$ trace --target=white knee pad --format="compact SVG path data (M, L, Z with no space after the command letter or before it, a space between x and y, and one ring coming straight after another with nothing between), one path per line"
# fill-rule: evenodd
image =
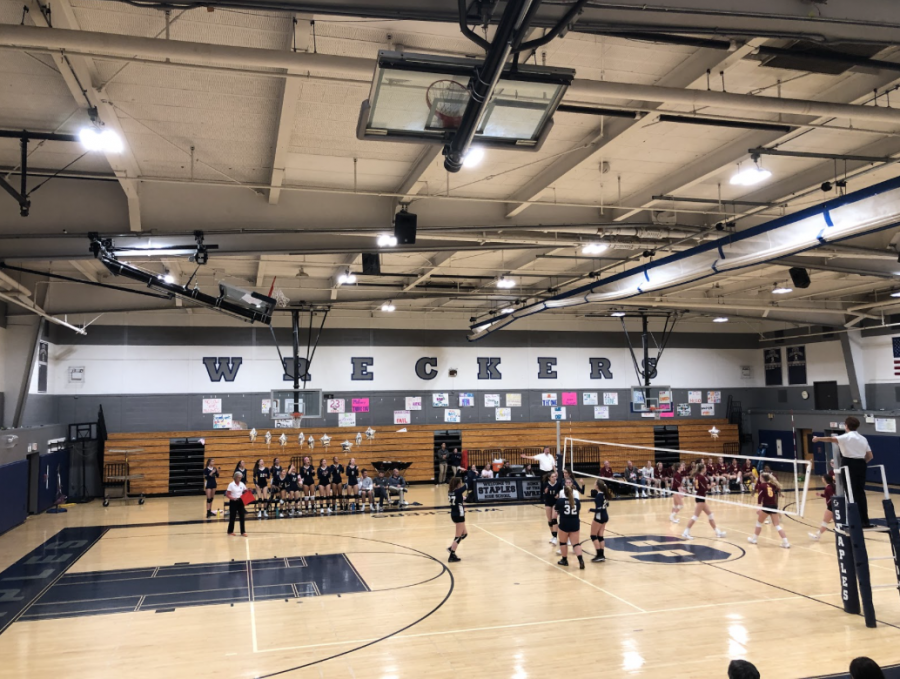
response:
M756 523L756 528L760 529L762 528L764 524L758 521Z
M828 523L823 521L821 524L821 527L826 528L828 527Z
M697 522L699 520L699 516L696 516L696 515L692 517L692 521Z
M708 516L708 517L710 521L714 520L714 513L710 513Z

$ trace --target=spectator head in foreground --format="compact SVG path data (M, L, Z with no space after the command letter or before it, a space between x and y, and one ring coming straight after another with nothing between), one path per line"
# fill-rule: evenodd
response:
M850 664L849 671L852 679L884 679L885 676L880 667L875 661L867 657L863 656L855 658Z
M760 679L760 674L756 667L751 663L745 660L736 659L731 661L728 667L728 679Z

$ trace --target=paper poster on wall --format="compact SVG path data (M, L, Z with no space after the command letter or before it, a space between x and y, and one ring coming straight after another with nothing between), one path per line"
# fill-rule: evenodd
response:
M887 433L896 433L897 429L895 419L885 418L875 418L875 426L876 432Z
M594 406L594 419L609 419L609 406Z
M231 429L233 421L232 414L214 414L213 425L213 429Z
M603 392L603 404L607 406L613 406L618 405L618 392Z
M222 409L222 399L203 399L202 404L202 410L203 414L217 414L221 413Z
M406 410L402 410L400 411L394 411L394 424L398 425L411 424L411 415L410 411Z
M270 411L272 400L270 399L262 399L261 404L261 413L264 415L268 415Z
M338 424L339 427L356 427L356 415L355 411L350 413L339 413Z
M444 411L444 419L445 423L460 423L461 419L461 410L457 409L448 409Z
M681 417L683 416L690 417L692 414L692 409L690 404L677 404L677 415Z
M422 411L422 396L414 396L405 398L406 406L406 410L413 411Z
M688 404L702 404L702 391L688 391Z
M566 407L551 407L551 421L566 420Z
M578 402L577 396L577 392L562 392L562 406L576 406Z
M510 407L503 408L498 406L495 410L496 421L512 421L512 411Z
M632 403L637 404L644 404L645 400L645 396L644 391L639 389L636 389L631 392L632 396L631 397Z
M459 395L459 407L474 407L474 393L462 392Z
M449 393L434 393L432 396L433 407L442 407L444 408L449 407Z
M714 404L701 404L701 416L715 416L715 408Z
M490 408L496 408L500 407L501 403L501 399L500 394L484 394L484 403L485 407Z
M659 405L670 404L672 403L672 391L659 391L658 401Z
M707 398L706 402L709 404L721 403L721 391L707 391Z
M369 398L353 398L352 401L352 413L369 413Z
M558 405L557 393L542 393L542 406L547 406L554 407Z
M583 392L583 405L591 405L593 406L598 405L599 401L597 392Z
M673 410L672 411L670 406L670 409L665 411L661 411L660 413L660 417L663 418L673 418L675 414Z
M522 399L521 394L517 393L507 393L506 396L506 403L507 407L521 407L522 403Z
M327 412L331 414L335 414L344 413L346 409L344 399L327 399Z

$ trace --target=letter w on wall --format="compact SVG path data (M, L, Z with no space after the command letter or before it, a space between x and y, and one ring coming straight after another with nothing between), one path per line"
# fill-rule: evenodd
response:
M242 357L204 357L203 363L212 382L219 382L224 378L226 382L234 382L242 362Z

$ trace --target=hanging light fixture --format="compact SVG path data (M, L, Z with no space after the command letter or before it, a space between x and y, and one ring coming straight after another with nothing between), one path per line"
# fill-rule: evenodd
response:
M609 247L608 243L598 242L593 242L585 245L582 249L582 254L593 255L597 255L602 253L606 251Z
M738 166L738 172L730 178L730 184L740 186L752 186L760 183L768 179L772 176L771 172L761 167L759 161L759 156L755 155L752 158L753 165L747 169L741 170L739 163Z

